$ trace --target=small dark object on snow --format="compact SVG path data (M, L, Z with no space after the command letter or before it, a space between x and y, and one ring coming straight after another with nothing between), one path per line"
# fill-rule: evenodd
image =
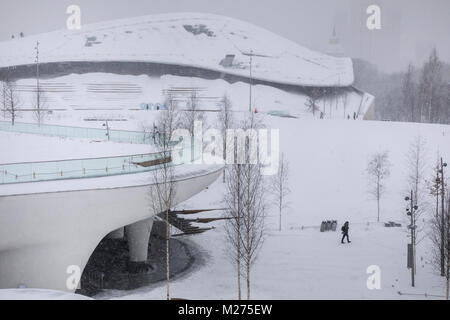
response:
M320 232L333 231L334 233L337 229L337 221L335 220L329 220L327 221L322 221L320 229Z
M387 222L389 223L385 223L385 227L389 228L396 227L402 227L402 225L391 221Z

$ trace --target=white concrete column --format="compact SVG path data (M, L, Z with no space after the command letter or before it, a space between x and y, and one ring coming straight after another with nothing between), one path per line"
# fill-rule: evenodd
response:
M148 257L148 249L150 234L152 229L153 223L153 218L143 220L125 227L126 231L129 251L130 258L130 262L145 262Z
M122 227L108 234L107 238L110 239L123 239L124 237L124 232L125 228L123 227Z

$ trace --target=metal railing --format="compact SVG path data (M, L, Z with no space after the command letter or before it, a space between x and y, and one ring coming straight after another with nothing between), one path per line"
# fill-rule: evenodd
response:
M158 169L166 162L173 166L194 162L202 157L202 147L200 142L195 142L193 138L189 141L172 142L170 151L136 155L64 160L18 163L0 164L0 184L9 184L72 179L93 178L146 172ZM41 125L26 123L17 123L13 125L9 122L0 121L0 131L34 134L57 137L64 137L108 140L112 141L121 143L152 144L157 148L163 135L146 132L111 130L105 130L92 128L72 127L53 125ZM191 156L186 156L187 152Z
M34 134L55 137L87 139L100 140L107 140L120 143L145 144L155 143L158 138L159 134L155 134L152 132L145 132L133 131L117 130L94 128L88 128L67 126L51 125L43 124L39 125L36 123L24 123L16 122L13 126L10 122L4 121L0 121L0 131L30 134Z
M97 158L77 159L53 161L19 163L5 164L0 164L0 185L22 183L74 179L93 178L122 175L129 174L147 172L159 169L165 164L169 163L170 166L176 166L191 163L201 158L202 154L198 144L193 144L186 147L181 143L169 151L146 154L123 156Z

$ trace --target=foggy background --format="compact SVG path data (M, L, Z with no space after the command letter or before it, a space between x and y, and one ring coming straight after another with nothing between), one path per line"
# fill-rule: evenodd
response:
M440 57L443 61L450 62L450 1L444 0L257 0L127 0L0 0L0 41L9 40L12 34L17 35L22 31L27 35L41 33L65 28L67 19L66 8L73 4L80 5L82 13L82 25L101 21L160 13L179 12L198 12L213 13L232 17L249 22L269 30L309 48L325 52L334 26L340 39L346 55L355 58L361 58L376 64L379 69L386 72L395 72L404 70L410 61L419 67L429 55L433 47L437 47ZM371 31L366 28L366 7L375 3L381 7L382 29Z

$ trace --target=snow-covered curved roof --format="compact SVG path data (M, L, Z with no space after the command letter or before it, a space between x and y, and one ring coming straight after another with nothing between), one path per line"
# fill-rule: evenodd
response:
M337 58L313 51L259 27L231 18L209 14L185 13L147 16L86 25L80 30L63 30L0 42L0 67L34 64L36 40L40 42L40 62L89 61L137 61L191 66L248 77L249 73L249 54L253 51L253 75L256 79L288 84L306 86L351 86L354 80L352 61L348 58ZM225 67L220 64L226 55L235 55L233 66Z

